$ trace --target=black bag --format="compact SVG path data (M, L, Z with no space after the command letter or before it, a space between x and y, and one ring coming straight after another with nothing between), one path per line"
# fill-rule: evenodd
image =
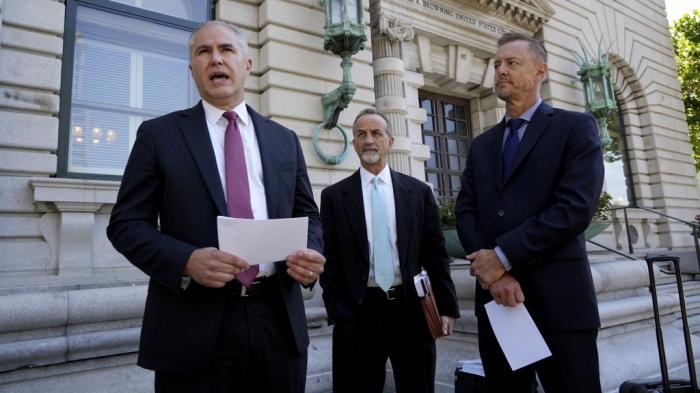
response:
M678 257L660 255L646 258L650 282L650 290L652 297L654 318L655 322L657 343L661 370L661 380L657 379L649 379L626 381L619 387L619 393L647 393L651 392L668 393L697 393L697 382L696 378L694 360L688 323L680 269ZM657 262L669 262L673 262L680 301L681 316L683 328L687 358L690 376L690 380L669 380L660 317L653 266Z
M487 387L485 377L478 375L469 373L464 371L460 368L455 369L455 393L487 393Z
M455 371L455 393L488 393L486 378L482 376L466 372L458 367ZM536 393L538 384L533 378L532 385L528 390L528 393Z

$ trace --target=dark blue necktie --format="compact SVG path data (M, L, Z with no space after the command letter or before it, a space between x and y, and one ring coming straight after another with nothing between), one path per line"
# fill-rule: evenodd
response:
M518 118L508 120L506 126L509 130L503 149L502 159L503 167L502 177L504 180L510 169L517 151L518 145L519 145L518 130L526 120Z

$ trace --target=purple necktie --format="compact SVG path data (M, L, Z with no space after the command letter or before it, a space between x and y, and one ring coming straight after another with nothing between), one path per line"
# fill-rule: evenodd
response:
M228 215L231 217L251 219L254 218L251 206L249 187L245 157L241 135L236 120L238 117L235 112L232 111L222 114L228 121L228 125L225 132L224 149L225 163L225 169ZM247 287L253 282L259 271L258 265L251 265L248 269L236 276L237 280Z

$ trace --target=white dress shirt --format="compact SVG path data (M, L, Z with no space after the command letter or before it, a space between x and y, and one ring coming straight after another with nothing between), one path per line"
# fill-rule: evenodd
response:
M389 227L390 242L392 259L394 270L394 279L392 286L398 285L402 282L399 264L397 244L396 212L392 181L389 167L387 164L382 171L377 175L379 179L378 186L384 199L385 206L388 214L387 220ZM367 285L370 287L378 287L374 278L373 252L372 235L372 209L371 204L372 180L375 175L360 166L360 171L363 199L363 203L370 259L370 268L369 277Z
M238 115L237 123L242 139L249 185L251 206L254 219L259 220L268 219L266 200L260 151L253 124L244 102L242 102L232 110ZM225 132L229 122L223 115L225 111L214 106L203 100L202 101L207 125L224 194L227 199L224 147ZM266 263L259 265L260 271L258 276L271 276L274 272L274 263Z

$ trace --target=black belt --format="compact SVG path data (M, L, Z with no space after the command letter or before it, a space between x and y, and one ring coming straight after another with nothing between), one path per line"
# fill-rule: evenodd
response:
M274 285L274 278L271 276L264 277L258 277L247 287L235 280L235 285L232 286L232 294L234 297L249 298L255 298L262 297L271 292L271 285Z
M403 299L403 285L397 285L392 287L388 291L384 292L384 290L378 287L367 287L367 291L366 293L367 297L380 298L384 299L387 301L398 301Z

